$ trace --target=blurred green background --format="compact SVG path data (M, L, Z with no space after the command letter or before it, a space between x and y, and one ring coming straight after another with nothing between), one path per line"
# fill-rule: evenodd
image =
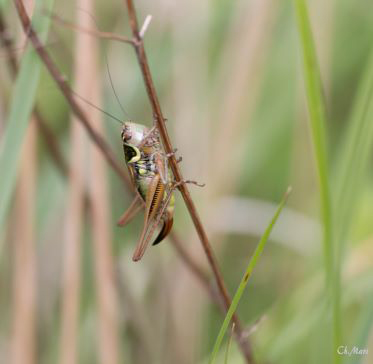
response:
M145 36L145 47L168 128L186 178L207 184L202 188L189 186L232 296L235 292L252 252L289 184L294 189L239 304L238 313L246 328L256 325L249 337L258 363L331 363L335 351L332 344L331 313L327 307L318 179L310 130L302 64L302 55L293 2L272 0L160 1L135 1L140 25L149 13L153 17ZM142 214L122 230L115 224L133 197L90 141L43 65L34 54L15 84L9 63L9 50L22 63L26 57L25 41L13 2L1 1L1 17L5 24L0 51L0 188L0 301L0 363L44 364L103 363L206 363L224 316L174 248L170 239L147 251L142 261L133 264L131 257L142 227ZM329 185L333 203L335 245L341 247L341 308L342 346L370 350L368 355L341 355L345 363L373 363L372 323L373 319L373 203L371 141L373 82L372 71L373 3L367 0L307 1L322 81L326 115ZM45 46L76 93L120 119L152 125L152 113L134 51L129 45L91 37L51 19ZM68 21L89 28L131 36L125 2L80 0L54 3L53 12ZM182 199L177 192L174 228L183 247L210 278L211 271ZM125 169L119 124L78 99L95 126ZM26 115L35 104L50 132L67 165L66 175L58 168L38 122ZM35 28L50 20L47 1L35 2ZM244 363L237 343L233 340L228 363ZM125 112L119 107L110 82L110 77ZM354 117L359 104L363 117ZM223 363L225 346L217 362ZM24 110L26 122L18 124ZM12 41L8 50L3 40Z

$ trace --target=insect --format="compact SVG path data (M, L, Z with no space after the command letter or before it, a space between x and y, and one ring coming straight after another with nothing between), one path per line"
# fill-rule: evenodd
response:
M127 224L141 208L143 203L145 205L144 224L143 229L132 259L136 261L140 260L144 254L157 226L161 223L163 224L159 233L153 242L153 246L159 243L170 233L173 223L174 199L173 191L174 186L171 180L171 176L168 166L168 157L163 150L160 141L157 129L154 127L149 129L144 125L132 122L125 122L123 126L121 135L122 137L125 160L133 183L138 193L131 205L124 213L118 221L118 225L123 226Z

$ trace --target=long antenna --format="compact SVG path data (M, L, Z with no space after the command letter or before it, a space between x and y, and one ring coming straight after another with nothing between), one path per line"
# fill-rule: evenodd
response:
M109 77L110 83L113 93L120 108L125 116L129 119L131 118L124 108L118 96L114 86L109 67L108 57L104 51L104 54L106 66L107 73ZM77 10L81 11L87 14L92 20L95 25L95 27L99 30L98 22L97 21L94 15L92 14L88 11L82 8L78 7L77 6Z
M123 125L123 121L103 109L99 107L76 92L71 88L70 87L71 92L77 97L92 107L121 124L122 125ZM120 102L119 98L115 90L110 72L108 64L108 61L106 53L104 53L107 71L109 76L111 87L114 93L116 99L123 113L130 119L129 115L128 114ZM82 8L78 7L76 7L77 10L83 12L91 18L97 29L99 29L98 24L94 16L88 11ZM47 15L51 15L57 17L57 16L52 13L47 12Z
M123 121L118 118L114 116L108 112L102 109L94 104L77 93L72 89L70 89L73 94L80 99L89 105L97 110L101 111L104 114L116 121L122 125L123 125Z
M124 108L116 92L111 75L109 67L107 55L104 53L106 64L107 73L109 77L110 82L112 90L119 105L124 115L127 116L128 119L130 119L129 115Z

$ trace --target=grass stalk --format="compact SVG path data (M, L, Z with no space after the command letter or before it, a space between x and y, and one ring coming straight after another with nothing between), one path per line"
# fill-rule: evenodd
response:
M338 267L342 264L343 255L348 234L349 228L353 220L357 200L356 193L360 189L372 149L373 141L373 123L371 122L373 114L373 49L372 49L365 68L362 74L356 97L353 106L350 118L348 119L347 128L338 155L336 175L336 217L337 224L336 226L338 235L337 258Z
M137 58L143 78L148 97L154 116L154 123L157 127L160 135L165 152L170 154L169 165L175 178L175 181L180 183L178 187L195 228L207 259L213 273L218 289L219 294L227 311L231 303L231 299L225 284L225 282L212 249L207 233L200 217L193 199L186 184L174 153L174 148L171 141L158 97L145 50L143 39L143 34L140 34L136 10L132 0L125 0L126 4ZM247 363L254 363L251 346L247 340L238 339L238 343ZM238 317L234 314L233 319L236 325L236 338L240 338L242 331L242 325Z
M28 127L22 148L21 159L18 183L15 193L15 226L21 226L21 228L15 229L13 272L13 300L12 323L11 350L11 364L33 364L37 362L36 353L36 288L36 282L37 278L36 263L37 265L35 239L36 234L34 221L35 209L36 175L36 132L34 123L30 123Z
M218 79L220 83L219 94L212 95L217 99L224 97L225 102L221 104L214 114L213 124L217 126L217 134L212 146L212 160L220 160L213 171L211 187L211 195L217 194L222 191L226 192L233 190L240 177L240 167L243 162L238 158L233 159L231 155L223 152L221 146L225 145L226 150L236 150L237 143L241 143L245 135L241 132L244 128L248 128L258 100L260 89L260 82L265 64L264 60L271 40L271 32L277 8L277 1L267 0L255 2L248 2L244 10L238 5L236 10L238 21L234 23L228 35L229 39L226 48L222 50L224 55L219 71ZM223 178L228 172L230 179Z
M79 362L78 355L79 309L80 305L81 283L81 245L83 232L84 212L83 204L85 185L85 178L84 174L85 168L87 137L83 126L76 121L76 117L74 115L71 120L70 139L71 148L70 161L70 166L68 184L68 192L66 212L63 269L63 276L61 322L60 355L59 364L75 364ZM77 92L85 92L85 57L76 57L74 67L75 85ZM78 37L76 43L75 54L80 55L82 45L82 39ZM79 16L83 12L78 12Z
M7 214L13 192L15 187L18 168L20 162L21 150L32 109L35 100L38 82L39 83L41 63L35 51L29 46L25 54L22 59L19 72L14 87L11 99L9 112L7 118L6 126L0 147L0 170L5 172L0 179L0 227L3 227ZM46 40L48 30L50 22L49 18L44 17L39 15L34 17L33 24L40 34L42 42ZM47 9L51 9L54 0L44 0L39 3Z
M229 360L229 356L232 340L232 338L234 334L234 329L235 325L233 322L232 326L231 335L229 337L228 342L226 348L224 360L224 364L228 364Z
M40 111L36 105L33 110L33 117L36 123L40 133L44 140L52 158L62 175L66 176L68 172L67 164L61 151L58 144L57 138L44 119ZM4 18L0 6L0 42L4 47L5 49L8 67L11 73L12 78L15 78L18 72L18 64L13 47L14 48L13 40L7 36L8 28Z
M79 308L80 304L81 256L82 225L83 213L83 195L84 185L82 173L84 169L83 157L84 131L79 123L72 122L71 127L71 160L69 176L69 182L66 212L63 263L61 321L60 357L59 364L73 364L78 363L77 343L78 339Z
M20 0L15 0L18 12L24 31L28 30L27 33L31 42L38 53L45 66L61 91L72 111L84 126L93 143L99 148L106 161L128 189L132 190L130 182L120 163L116 159L113 152L101 136L96 130L92 128L88 119L85 113L77 102L74 97L74 92L70 87L42 44L37 34L32 27L29 19ZM203 273L191 255L188 254L186 250L179 249L182 243L177 234L174 232L170 235L175 243L176 250L182 260L191 271L202 283L207 289L211 297L218 306L224 308L225 304L223 301L221 293L212 289L210 284L208 275ZM236 324L236 326L236 333L240 330Z
M356 347L361 349L368 348L369 337L371 336L371 330L373 323L373 292L369 292L367 296L366 302L362 308L356 323L356 326L352 336L351 347ZM349 364L358 364L364 362L364 355L352 355L349 359Z
M249 262L244 275L243 276L234 296L232 302L226 315L216 340L213 349L209 362L209 364L213 364L220 349L220 347L227 329L236 310L247 284L249 279L252 274L253 270L258 262L261 255L268 240L270 234L286 202L291 191L290 186L281 201L274 215L266 229L255 250Z
M337 348L342 341L341 328L340 299L339 277L335 268L333 242L332 210L328 171L327 153L326 126L326 115L320 74L307 7L305 0L295 0L296 15L302 50L306 93L307 97L312 141L315 157L320 190L320 201L323 226L323 238L324 260L326 276L326 291L331 300L333 321L333 356L335 364L340 362L340 356L337 352Z
M98 321L97 344L99 362L103 364L119 364L119 324L118 300L115 282L114 261L112 249L112 240L110 207L106 165L102 154L93 145L89 145L88 154L90 170L89 184L91 228L91 232L93 247L93 260L94 266ZM98 63L98 50L96 38L90 36L78 31L77 36L81 66L78 77L81 81L80 94L84 95L96 105L100 105L100 87ZM93 28L95 24L92 17L86 14L93 14L94 10L93 0L78 0L78 6L86 11L78 11L78 24L86 28ZM92 126L100 135L104 135L101 113L96 109L81 105L85 109Z

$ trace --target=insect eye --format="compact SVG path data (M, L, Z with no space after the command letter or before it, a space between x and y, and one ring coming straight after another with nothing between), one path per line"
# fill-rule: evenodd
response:
M121 135L123 142L128 142L131 138L132 135L130 127L128 125L124 125L123 129L122 130Z
M124 144L124 150L125 158L127 163L133 163L139 161L141 157L141 153L137 147L126 144Z

